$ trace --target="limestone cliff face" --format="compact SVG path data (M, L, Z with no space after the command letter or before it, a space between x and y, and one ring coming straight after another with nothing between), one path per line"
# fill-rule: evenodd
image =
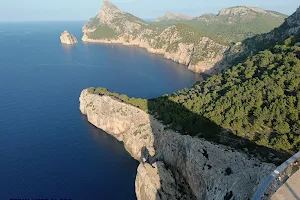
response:
M118 140L123 142L127 150L133 157L141 162L137 172L136 183L136 193L139 200L180 199L231 199L242 200L250 198L261 180L274 169L273 164L264 163L258 159L224 146L211 143L207 141L189 136L184 136L167 129L161 122L157 121L154 117L135 107L126 104L107 96L103 96L92 94L85 90L81 93L80 100L80 109L83 114L87 116L89 122L99 128L112 135Z
M217 66L217 64L223 57L225 51L228 50L228 46L219 44L207 37L202 36L189 26L185 25L174 25L167 28L158 27L144 22L144 21L128 13L121 11L114 5L108 1L104 0L103 2L103 6L96 17L92 18L84 25L83 30L84 35L82 39L85 42L112 43L118 43L126 45L135 45L147 49L150 53L162 54L166 58L182 64L187 65L189 69L195 72L201 72L212 73Z
M73 35L68 32L69 31L64 31L61 35L60 37L61 43L66 44L77 44L78 42L77 38Z

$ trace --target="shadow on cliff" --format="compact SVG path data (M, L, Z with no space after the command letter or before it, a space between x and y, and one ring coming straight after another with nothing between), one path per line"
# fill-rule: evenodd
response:
M207 187L204 183L199 183L201 188L200 190L202 194L195 195L189 184L191 180L187 180L180 170L175 166L166 157L167 153L161 152L162 145L177 145L176 148L183 149L181 152L172 153L185 159L187 150L188 147L182 147L185 142L173 144L175 142L162 141L161 134L165 134L168 129L173 131L167 133L174 133L174 137L180 133L182 135L188 135L195 138L201 138L216 144L221 144L229 147L229 152L232 146L232 148L242 151L249 155L249 158L258 156L268 162L272 162L279 165L289 157L289 153L276 151L266 147L260 146L255 143L244 138L238 137L228 130L225 130L221 127L209 119L192 112L185 107L168 99L167 97L158 97L160 98L148 100L148 112L155 117L150 117L150 121L154 140L155 156L151 156L147 147L142 147L140 162L143 163L148 163L153 169L155 174L156 169L160 180L160 188L157 189L156 200L169 199L200 199L211 199L206 194ZM234 194L228 188L228 192L225 194L223 199L227 200L234 199ZM157 123L158 121L165 125L164 129L166 132L161 131L157 128ZM204 157L208 158L209 150L203 149L202 153ZM139 197L143 200L150 200L146 194ZM227 168L224 173L230 175L232 172L230 168ZM170 176L169 172L175 178L173 179L166 178ZM145 188L140 190L140 194L147 189ZM210 168L211 166L207 165L206 167ZM281 157L281 161L277 159ZM175 161L179 163L183 161ZM172 191L169 187L173 187Z
M235 149L242 150L249 149L245 151L248 151L254 155L259 155L265 159L269 159L270 153L276 155L276 157L280 157L284 156L283 159L284 161L290 154L286 152L280 151L276 151L267 147L257 145L256 143L245 138L234 135L229 129L225 129L218 125L214 122L207 118L198 114L194 113L188 109L184 106L176 102L169 100L168 97L163 96L155 99L148 100L148 109L150 114L163 124L165 125L165 129L169 129L181 134L182 135L187 135L198 138L202 138L208 141L219 144L235 148ZM275 162L271 158L270 162ZM280 160L278 164L282 164Z

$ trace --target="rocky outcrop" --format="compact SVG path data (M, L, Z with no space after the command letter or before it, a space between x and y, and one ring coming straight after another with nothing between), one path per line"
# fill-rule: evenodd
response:
M128 152L136 159L140 161L137 173L136 182L136 192L139 200L178 199L233 199L240 200L249 199L254 192L260 181L276 167L273 164L265 163L260 160L228 147L212 143L198 138L180 134L168 129L160 122L152 116L137 108L126 104L107 96L103 96L92 94L85 90L81 92L80 100L80 109L83 114L87 116L89 122L99 128L112 135L118 140L123 142Z
M67 31L64 31L61 35L60 37L61 43L66 44L71 44L69 45L76 44L78 43L78 41L75 36Z
M167 12L166 13L163 17L160 17L153 21L155 22L170 21L174 20L178 21L187 20L191 20L194 18L183 14L178 14Z
M186 25L174 25L167 28L163 28L148 24L142 20L128 13L121 11L114 5L108 1L104 0L103 5L97 16L91 19L84 25L83 30L84 34L82 40L85 42L108 43L118 43L126 45L133 45L145 48L151 53L162 54L166 58L182 64L187 65L189 69L195 72L205 72L210 73L214 71L213 69L217 68L217 64L223 57L224 53L229 47L225 45L222 45L208 38L201 35L194 29Z

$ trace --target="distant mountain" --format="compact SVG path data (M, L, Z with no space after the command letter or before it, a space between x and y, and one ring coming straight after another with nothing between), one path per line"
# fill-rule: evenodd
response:
M145 48L150 52L159 54L163 54L165 58L170 59L179 63L187 65L189 69L195 72L212 72L216 64L223 59L223 54L229 48L228 46L214 41L208 37L204 37L199 31L185 24L178 24L167 27L161 27L149 24L138 18L128 13L122 11L110 2L106 0L104 0L103 5L98 14L98 15L88 21L83 28L84 35L82 40L86 42L115 43L120 43L128 45L136 45Z
M262 50L271 48L275 45L284 43L285 40L292 36L299 36L300 28L300 6L292 15L288 17L282 25L276 28L270 32L258 35L247 39L240 43L238 43L231 47L226 57L226 63L237 63L244 60L248 57L253 55Z
M183 14L176 14L168 12L166 12L166 14L162 17L160 17L153 21L155 22L170 21L177 20L175 21L187 20L191 20L194 18Z
M152 23L162 26L168 26L179 23L184 23L189 25L201 31L205 35L225 41L230 42L238 42L255 35L268 32L277 27L281 25L287 17L287 15L278 12L272 11L263 10L263 9L245 6L236 6L238 7L225 8L220 10L218 14L205 14L198 17L188 19L184 19L168 18L163 17L153 21Z

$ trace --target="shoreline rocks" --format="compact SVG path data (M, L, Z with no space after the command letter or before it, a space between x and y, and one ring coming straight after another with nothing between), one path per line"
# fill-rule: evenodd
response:
M61 43L63 44L67 44L71 45L79 43L78 42L77 38L72 34L67 31L64 31L60 36Z

